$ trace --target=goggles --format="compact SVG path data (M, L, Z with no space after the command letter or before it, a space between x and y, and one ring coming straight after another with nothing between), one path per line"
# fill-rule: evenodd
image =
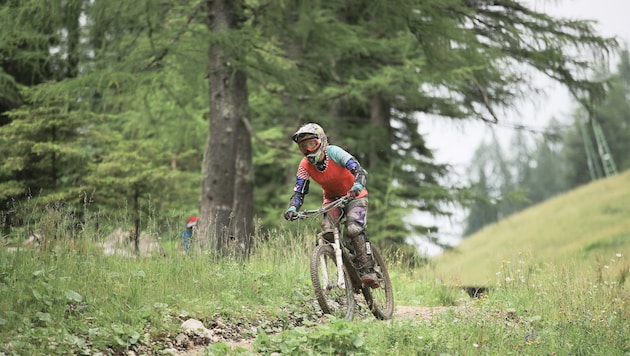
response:
M317 138L312 138L300 142L299 141L298 146L301 152L306 155L307 154L315 152L320 147L321 143L321 141Z

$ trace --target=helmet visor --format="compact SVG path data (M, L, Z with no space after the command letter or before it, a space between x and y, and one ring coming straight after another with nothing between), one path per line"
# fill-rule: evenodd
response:
M318 150L321 145L321 141L317 138L312 138L310 139L304 140L298 143L298 146L301 152L305 155L312 153Z

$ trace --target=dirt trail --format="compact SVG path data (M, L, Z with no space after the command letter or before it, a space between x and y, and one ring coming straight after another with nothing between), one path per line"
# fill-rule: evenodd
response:
M434 316L444 312L450 309L459 308L457 307L430 307L408 306L399 306L395 308L394 318L399 319L414 319L427 321L431 320Z
M396 306L393 319L412 319L420 321L429 321L436 316L448 310L465 310L467 306L445 307L446 306L436 307L408 306ZM223 341L234 349L238 347L249 350L253 350L253 339L247 339L249 340L231 341ZM177 352L177 355L184 356L202 356L205 346L201 345L197 345L189 350Z

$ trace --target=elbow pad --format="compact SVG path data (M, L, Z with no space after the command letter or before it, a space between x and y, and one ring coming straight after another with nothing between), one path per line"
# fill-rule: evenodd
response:
M360 184L365 187L367 182L367 176L368 174L366 170L362 168L358 162L357 162L352 158L350 158L346 164L346 168L354 175L354 182Z
M303 203L304 197L309 191L310 180L297 179L296 184L296 188L294 192L289 201L289 205L295 207L299 210Z

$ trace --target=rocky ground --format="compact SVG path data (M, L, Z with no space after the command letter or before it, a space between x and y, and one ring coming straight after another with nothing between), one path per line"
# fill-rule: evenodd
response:
M243 339L241 335L247 334L247 330L243 330L241 325L228 325L219 323L210 327L195 337L181 337L180 341L176 341L178 347L172 349L174 355L187 356L202 356L204 347L210 342L224 342L234 349L238 347L250 350L252 350L254 339ZM466 306L450 307L433 307L411 306L398 306L395 308L394 319L412 319L420 321L429 321L435 316L450 309L459 309L464 310Z

